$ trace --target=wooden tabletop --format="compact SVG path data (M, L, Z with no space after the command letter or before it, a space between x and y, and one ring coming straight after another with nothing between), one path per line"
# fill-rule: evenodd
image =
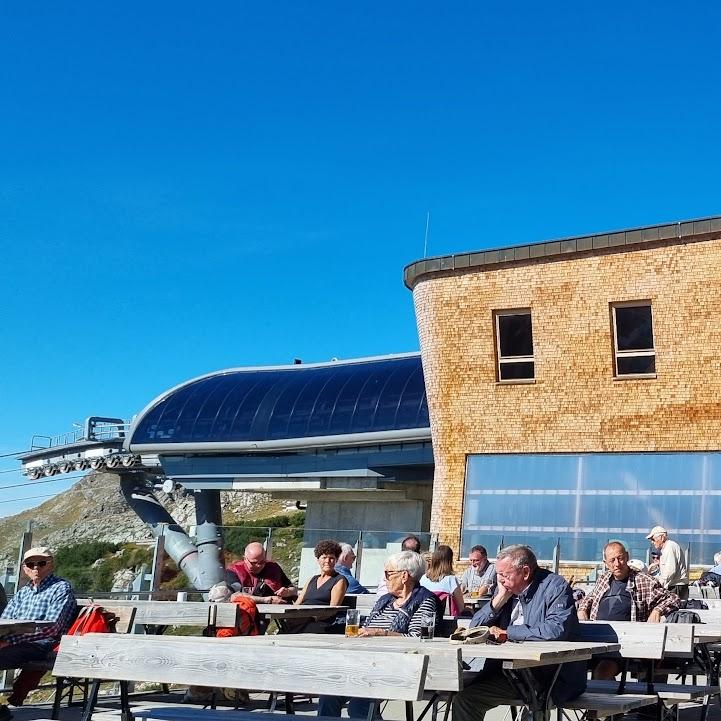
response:
M252 637L251 641L255 643L261 642L293 646L319 646L345 648L371 648L408 651L413 650L426 654L431 654L437 650L460 649L463 659L484 658L500 660L505 668L513 669L557 664L574 661L589 660L593 655L609 653L619 650L621 644L613 643L550 641L538 642L510 642L498 645L483 644L463 645L451 644L448 639L442 638L425 641L411 637L393 637L349 638L333 634L291 634L263 637Z
M0 619L0 637L9 635L18 634L31 633L42 626L52 625L51 621L41 621L18 619Z

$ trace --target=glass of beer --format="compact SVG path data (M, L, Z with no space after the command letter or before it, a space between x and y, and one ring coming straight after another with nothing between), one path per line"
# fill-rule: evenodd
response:
M360 615L360 610L356 609L348 609L346 612L346 616L345 637L356 637L359 635Z
M426 615L421 618L420 637L421 641L433 640L436 621L435 615Z

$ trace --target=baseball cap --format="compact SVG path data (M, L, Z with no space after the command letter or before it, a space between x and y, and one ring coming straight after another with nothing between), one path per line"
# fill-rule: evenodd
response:
M42 546L30 548L23 556L23 562L29 559L34 557L38 557L53 558L53 553L50 548Z
M667 530L661 526L654 526L646 537L648 539L652 539L654 536L662 534L667 534Z

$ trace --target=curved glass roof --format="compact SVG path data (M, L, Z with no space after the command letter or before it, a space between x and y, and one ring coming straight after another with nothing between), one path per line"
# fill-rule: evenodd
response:
M130 441L131 446L142 444L217 443L290 439L425 428L429 427L429 415L420 355L410 355L316 365L224 371L193 380L162 395L136 420Z

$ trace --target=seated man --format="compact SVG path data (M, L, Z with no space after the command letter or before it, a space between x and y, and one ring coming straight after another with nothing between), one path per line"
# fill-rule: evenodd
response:
M656 623L661 622L661 617L680 608L680 598L667 590L655 579L643 572L638 572L629 566L629 554L624 545L616 540L606 544L603 553L607 572L599 577L592 592L578 602L578 617L582 620L636 621ZM598 662L594 669L593 677L597 679L613 679L621 670L621 664L613 659L603 659Z
M341 553L334 569L347 580L348 585L346 593L357 594L365 594L370 593L353 575L351 570L356 558L356 555L352 546L346 543L341 544Z
M31 633L11 635L0 638L0 669L13 669L30 662L45 660L62 635L69 629L76 611L76 601L70 584L53 574L54 562L52 551L45 547L35 547L24 553L22 571L30 582L21 588L12 598L0 617L6 619L46 621L52 622ZM21 705L28 690L15 688L8 701L14 705ZM0 705L0 721L8 721L12 716L7 706Z
M492 637L497 641L549 641L572 640L578 631L578 620L570 586L561 576L539 567L535 555L529 546L513 545L502 549L498 556L496 565L498 588L492 600L474 615L470 626L489 625ZM455 696L452 707L453 721L481 721L488 710L518 698L518 692L503 672L499 662L486 662L478 678ZM551 694L553 701L559 703L574 699L583 693L586 687L586 662L575 662L562 665ZM558 668L549 666L536 669L532 672L543 689L548 689Z
M469 559L470 565L459 578L463 592L474 593L480 597L488 595L496 582L496 572L495 565L489 561L485 547L477 545L471 548L469 552Z
M250 594L256 603L270 603L277 604L290 603L297 597L298 592L281 568L277 563L267 560L265 550L262 544L254 541L246 546L243 560L231 564L226 570L226 581L235 591L240 591L244 588L251 589Z

